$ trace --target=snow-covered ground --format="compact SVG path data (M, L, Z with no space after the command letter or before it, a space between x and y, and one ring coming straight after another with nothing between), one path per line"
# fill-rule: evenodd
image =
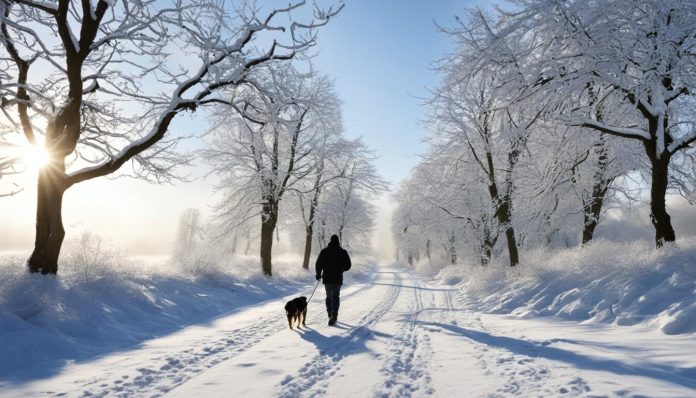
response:
M446 284L403 268L377 267L368 277L349 280L344 288L338 327L327 327L323 305L324 293L320 288L309 306L308 326L302 330L289 330L283 312L284 299L311 291L311 281L296 285L289 291L217 316L177 328L169 326L161 336L97 355L83 355L77 360L51 364L24 371L0 374L0 396L25 397L67 396L74 397L108 396L227 397L234 396L269 397L343 396L347 397L476 396L601 396L696 397L696 334L667 335L646 323L627 327L608 323L582 324L553 317L524 319L518 316L485 313L466 289ZM6 345L7 330L3 328L2 341Z
M516 315L526 318L549 316L590 324L611 323L622 325L646 325L668 334L696 333L696 240L690 238L656 251L652 242L640 241L622 243L600 240L590 246L556 250L547 249L526 253L522 264L515 269L496 263L489 267L457 265L440 271L440 279L456 286L477 303L476 308L487 312Z
M145 264L131 259L111 255L101 257L99 262L80 265L76 263L63 264L58 277L37 277L26 272L23 258L18 256L0 256L0 385L22 383L54 376L70 363L83 363L118 352L127 351L153 339L170 334L188 326L208 323L217 317L234 312L246 306L292 294L314 280L311 274L301 270L295 261L280 259L276 262L276 276L270 280L260 275L258 260L254 257L236 257L226 263L197 269L195 275L172 264ZM354 278L364 278L364 273L355 273Z

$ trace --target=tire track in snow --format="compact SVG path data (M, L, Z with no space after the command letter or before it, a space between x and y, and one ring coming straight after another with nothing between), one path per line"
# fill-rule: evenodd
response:
M115 377L109 382L103 382L99 380L90 382L83 391L81 397L130 397L134 396L149 397L159 397L203 371L217 364L237 356L266 338L276 333L284 324L281 318L274 315L265 317L247 326L220 331L213 336L188 344L188 348L174 351L165 349L147 359L147 365L129 369L125 374Z
M357 326L353 328L344 336L338 337L337 341L331 343L331 347L310 360L299 370L295 376L288 375L281 383L278 396L285 398L291 398L303 396L313 397L326 395L327 380L340 368L341 360L351 354L360 347L363 342L373 333L369 328L381 319L394 305L401 292L401 277L395 272L390 272L393 278L392 284L385 297L376 308L369 312L360 319Z
M100 372L89 372L90 378L78 378L68 381L69 388L35 390L27 393L32 397L130 397L134 396L157 397L165 394L216 365L239 355L271 336L285 330L287 326L287 320L280 304L274 309L262 310L254 322L239 322L233 327L210 328L211 332L196 339L186 339L186 332L177 332L184 341L179 345L168 344L164 347L143 348L146 352L136 349L114 355L115 360L108 365L98 364ZM344 297L359 296L368 292L373 288L375 276L364 282L357 283ZM261 303L243 308L219 319L230 317L243 317L247 311L259 311L258 307L267 303ZM277 298L277 302L283 302L284 298ZM157 344L158 338L149 341Z
M267 338L283 331L288 327L284 311L278 310L264 316L257 321L247 325L221 331L210 337L196 341L188 345L190 348L175 352L163 350L149 359L147 366L137 367L135 375L132 370L128 374L112 377L112 382L102 382L103 379L90 382L93 387L83 391L81 397L127 397L136 396L159 397L172 390L218 364L238 356ZM376 286L368 282L366 287L355 290L347 294L345 298L362 295L368 292ZM65 396L64 392L53 396ZM321 307L321 304L316 304L312 307ZM243 312L233 314L238 317ZM253 307L246 309L254 311Z
M397 334L390 340L388 349L389 355L380 372L386 376L386 380L375 388L376 396L383 397L410 397L415 394L419 395L432 395L434 391L431 377L429 373L429 360L432 356L432 348L429 334L424 330L416 326L417 319L424 309L422 294L423 283L419 280L413 279L414 306L408 309L408 313L399 321L400 325Z
M123 370L105 374L101 377L88 380L78 380L73 383L77 386L72 392L64 391L42 391L38 396L49 397L79 396L83 398L92 397L159 397L190 380L213 366L236 357L271 336L285 330L287 323L283 312L279 310L270 312L251 324L242 324L238 327L219 330L203 338L186 343L184 347L153 349L153 354L147 357L127 358L109 367ZM349 298L363 295L376 286L371 283L366 283L344 297ZM249 310L253 311L255 307L249 307L230 316L239 316ZM320 304L314 304L319 308Z

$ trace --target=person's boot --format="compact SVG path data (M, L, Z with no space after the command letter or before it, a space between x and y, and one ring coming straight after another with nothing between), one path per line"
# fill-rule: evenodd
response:
M333 313L330 318L329 323L330 326L333 326L337 321L337 313Z

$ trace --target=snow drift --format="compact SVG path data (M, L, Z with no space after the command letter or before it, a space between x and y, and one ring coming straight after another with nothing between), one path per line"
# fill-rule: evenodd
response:
M487 268L454 266L443 269L438 276L447 283L457 284L461 292L477 302L482 309L496 313L507 313L524 317L554 316L586 323L605 322L626 325L647 324L669 334L696 333L696 239L689 239L656 251L650 242L619 243L600 240L585 248L580 247L553 251L541 250L526 253L520 266L512 269L502 264L494 264Z
M294 258L280 258L274 261L274 279L261 276L257 257L239 257L229 258L225 263L198 268L194 273L168 263L157 266L140 263L111 253L92 263L62 264L59 275L40 277L26 273L23 257L0 257L0 359L0 380L26 381L49 376L62 368L65 363L85 360L134 347L146 340L171 333L189 325L206 323L216 317L233 312L241 307L268 300L282 301L282 297L311 289L314 283L313 273L300 270L301 261ZM352 279L364 278L365 268L359 266L345 277ZM74 260L80 257L67 253L66 258ZM278 317L284 317L281 304Z

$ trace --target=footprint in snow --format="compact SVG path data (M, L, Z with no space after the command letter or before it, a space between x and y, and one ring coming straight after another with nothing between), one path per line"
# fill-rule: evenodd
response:
M294 380L293 376L289 375L285 377L281 383L281 385L285 385L293 381Z

